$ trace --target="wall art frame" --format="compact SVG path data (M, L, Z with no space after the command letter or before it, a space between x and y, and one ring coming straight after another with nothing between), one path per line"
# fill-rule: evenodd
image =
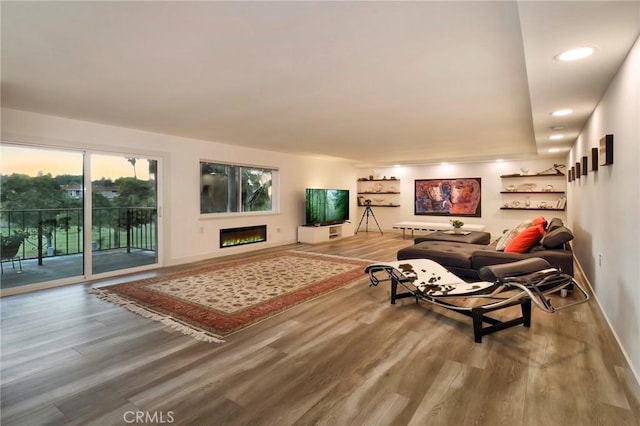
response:
M590 163L591 171L597 171L599 163L598 162L598 154L599 148L595 147L590 149Z
M454 216L481 217L481 178L454 178L448 179L416 179L414 183L414 215L440 216Z
M614 152L613 148L614 136L613 134L608 134L600 139L599 149L600 165L609 165L613 164L613 158Z

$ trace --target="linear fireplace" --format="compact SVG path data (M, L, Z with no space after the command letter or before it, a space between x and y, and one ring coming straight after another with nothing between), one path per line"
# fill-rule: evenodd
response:
M220 248L229 247L267 241L267 225L259 225L257 226L242 227L236 228L220 229Z

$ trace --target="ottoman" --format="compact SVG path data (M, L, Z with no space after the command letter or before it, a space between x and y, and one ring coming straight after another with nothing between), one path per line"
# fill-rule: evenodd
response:
M491 234L486 232L471 231L465 234L456 234L449 231L438 231L427 235L415 238L414 243L417 244L426 241L442 241L463 243L470 244L479 244L486 245L490 244Z

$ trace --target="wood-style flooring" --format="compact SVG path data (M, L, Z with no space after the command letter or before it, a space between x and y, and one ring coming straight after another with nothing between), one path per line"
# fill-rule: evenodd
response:
M88 294L89 284L78 284L0 299L1 317L1 425L115 425L138 424L237 425L640 425L640 405L624 358L595 301L551 315L534 308L531 328L517 327L484 337L482 344L474 343L470 318L407 298L390 306L388 283L370 288L366 275L345 287L234 334L223 344L203 343ZM384 261L393 260L398 249L413 243L399 235L371 233L315 246L299 244L284 247L329 254ZM156 272L166 274L186 266Z

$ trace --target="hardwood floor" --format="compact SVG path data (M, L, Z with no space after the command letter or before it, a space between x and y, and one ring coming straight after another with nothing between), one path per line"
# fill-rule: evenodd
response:
M365 274L361 280L234 334L223 344L202 343L86 293L90 285L74 285L1 299L1 421L2 425L87 425L158 424L241 425L639 425L640 405L628 376L626 362L594 301L550 316L534 308L532 326L528 329L520 326L484 337L483 344L474 343L470 318L409 299L390 306L388 284L370 288ZM285 248L383 261L395 259L395 251L412 243L397 234L362 233L353 238L317 245L292 245ZM185 266L157 272L169 273Z

